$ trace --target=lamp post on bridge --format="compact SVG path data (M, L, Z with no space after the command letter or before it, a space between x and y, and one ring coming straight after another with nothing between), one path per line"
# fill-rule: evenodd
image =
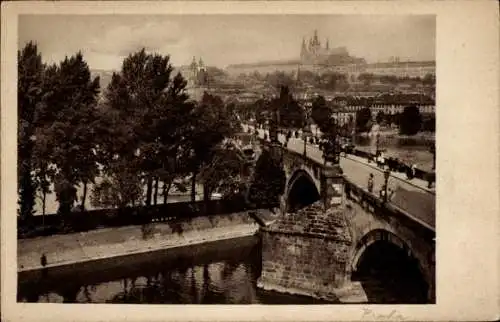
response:
M385 171L384 169L384 187L383 187L385 191L384 190L383 202L386 203L388 199L388 180L390 176L390 170L386 169Z
M304 104L303 108L304 110L305 119L303 129L302 137L304 142L303 149L303 156L306 157L307 155L307 141L306 132L307 134L311 133L310 128L310 120L311 112L312 112L310 108Z

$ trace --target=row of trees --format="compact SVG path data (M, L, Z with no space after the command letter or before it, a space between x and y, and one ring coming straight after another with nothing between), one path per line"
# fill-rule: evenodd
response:
M205 94L200 104L191 101L185 91L186 81L180 73L173 75L169 56L146 53L144 49L125 57L120 72L114 73L108 87L101 93L98 78L92 78L89 68L80 52L54 65L45 65L35 43L28 43L18 54L18 103L19 122L18 145L18 172L20 215L25 218L33 214L37 191L44 198L53 186L59 205L58 213L65 214L70 212L77 198L77 186L84 186L81 206L83 211L89 183L94 184L93 197L94 202L119 207L142 204L150 205L156 202L162 183L165 202L171 187L179 180L190 176L192 192L191 197L194 201L197 181L203 183L205 200L209 198L211 192L224 185L227 190L234 191L241 165L239 152L226 143L225 139L240 130L233 109L225 105L219 97Z

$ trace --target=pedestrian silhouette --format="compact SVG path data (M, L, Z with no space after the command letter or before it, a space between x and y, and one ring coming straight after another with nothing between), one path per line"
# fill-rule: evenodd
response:
M47 259L45 254L42 254L41 258L40 259L41 264L44 268L47 264Z
M373 173L370 173L368 181L368 190L371 194L373 191L374 180L373 177L374 179Z

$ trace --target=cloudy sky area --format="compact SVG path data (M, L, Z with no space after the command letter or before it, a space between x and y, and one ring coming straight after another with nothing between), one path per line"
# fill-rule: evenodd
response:
M26 15L19 17L19 46L22 47L27 41L33 40L37 43L45 61L57 62L80 49L92 69L119 69L123 58L132 52L144 47L148 50L170 55L172 63L176 66L188 64L194 56L201 56L208 65L223 67L229 64L277 60L296 59L299 55L302 38L311 36L316 28L323 44L328 37L331 47L346 46L352 55L365 58L368 62L386 61L392 56L398 56L402 59L417 60L435 60L435 32L436 28L434 16L419 16L303 15L97 15Z

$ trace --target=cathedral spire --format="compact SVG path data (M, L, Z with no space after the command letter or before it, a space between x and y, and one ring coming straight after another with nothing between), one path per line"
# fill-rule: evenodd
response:
M316 46L320 45L318 37L317 30L314 30L313 44Z
M306 57L307 53L307 47L306 42L304 36L302 40L302 45L300 53L301 59L304 59Z
M198 64L198 65L200 69L200 70L204 70L205 68L204 62L203 61L201 57L200 58Z
M190 65L191 70L197 70L198 67L195 56L194 55L192 61Z

